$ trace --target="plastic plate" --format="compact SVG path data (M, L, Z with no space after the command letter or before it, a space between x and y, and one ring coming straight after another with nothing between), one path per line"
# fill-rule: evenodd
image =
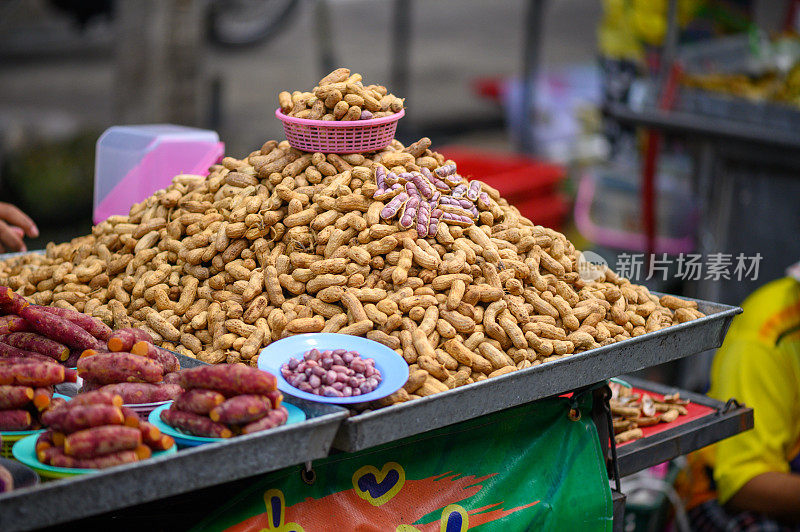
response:
M180 446L185 447L195 446L222 441L228 440L228 438L218 438L204 437L192 435L175 428L163 422L160 417L160 413L171 406L171 404L167 404L153 410L149 415L148 421L160 429L162 433L171 436ZM281 403L286 407L288 414L288 418L285 425L301 422L306 420L306 416L305 412L296 406L285 402Z
M11 450L15 459L33 469L43 477L56 478L63 478L96 472L100 469L65 468L52 466L41 463L36 455L35 447L38 436L32 435L19 440ZM153 452L152 457L175 454L177 451L177 446L173 445L169 450Z
M355 404L376 400L392 394L405 384L409 375L408 363L393 350L383 344L361 337L343 334L329 333L311 333L288 337L270 344L259 353L258 367L276 376L279 390L287 394L311 401L334 404ZM349 397L325 397L302 391L288 383L281 374L280 367L291 357L302 359L303 354L314 348L325 350L345 349L356 351L365 359L369 358L374 359L376 368L380 371L382 380L376 389L367 394Z

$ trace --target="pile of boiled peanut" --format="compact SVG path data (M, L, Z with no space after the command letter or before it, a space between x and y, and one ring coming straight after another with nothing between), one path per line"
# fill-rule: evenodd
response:
M132 207L128 216L114 216L94 227L91 234L62 244L48 244L45 255L29 255L0 262L0 282L36 303L78 310L99 318L113 328L141 327L151 334L158 345L210 363L245 363L255 366L260 348L289 335L310 332L336 332L362 336L381 342L403 356L411 368L406 386L385 400L384 404L412 399L529 367L700 317L696 303L669 296L658 297L607 269L600 279L585 282L577 271L578 252L562 233L531 223L487 184L457 176L457 163L430 149L430 139L424 138L406 147L397 141L375 153L342 155L301 152L273 139L242 159L227 157L206 176L178 175L171 185ZM410 182L420 194L413 205L401 197ZM463 186L463 194L475 199L462 204L455 187ZM429 215L419 231L421 204ZM407 222L412 210L417 224ZM435 227L430 219L439 210Z
M316 87L310 92L295 91L291 93L287 91L280 92L278 98L281 110L285 115L305 119L331 121L354 121L385 117L401 111L404 107L404 100L389 93L384 85L364 85L361 74L351 72L346 68L338 68L321 79Z

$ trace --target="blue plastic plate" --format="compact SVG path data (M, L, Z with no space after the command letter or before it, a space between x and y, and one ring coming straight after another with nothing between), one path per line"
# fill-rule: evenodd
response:
M35 446L39 435L33 435L24 438L15 443L12 452L15 459L31 468L42 476L50 478L63 478L96 472L102 470L96 469L70 468L56 467L41 463L36 455ZM173 454L177 452L177 446L173 445L171 448L164 451L154 451L151 456L155 457Z
M228 440L228 438L220 438L202 437L189 434L164 423L160 417L160 413L171 406L171 400L170 403L164 405L157 408L150 413L148 417L149 422L159 428L161 432L170 436L182 447L188 447ZM281 403L286 407L288 414L288 418L285 425L301 422L306 420L306 416L305 412L296 406L285 402Z
M391 395L407 382L409 374L408 363L393 350L381 343L364 338L345 334L327 333L312 333L291 336L270 344L259 353L258 368L276 376L278 389L286 394L316 402L335 404L352 404L372 401ZM363 359L374 359L376 368L380 371L382 380L376 389L367 394L349 397L325 397L302 391L288 383L281 374L280 367L292 357L302 360L303 353L315 348L322 350L346 349L358 352Z

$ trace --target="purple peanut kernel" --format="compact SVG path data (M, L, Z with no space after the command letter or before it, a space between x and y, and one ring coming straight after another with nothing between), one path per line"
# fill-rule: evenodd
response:
M345 397L349 397L352 396L352 388L349 386L345 386L342 391L342 395Z
M327 397L342 397L341 391L334 389L336 388L328 387L324 387L321 394Z
M308 380L308 384L313 388L317 388L321 385L321 381L320 377L316 375L312 375Z

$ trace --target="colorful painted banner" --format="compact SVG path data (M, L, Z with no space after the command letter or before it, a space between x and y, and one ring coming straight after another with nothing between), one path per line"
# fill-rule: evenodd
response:
M506 532L529 530L612 530L612 503L609 484L596 430L589 417L590 399L583 400L581 420L570 420L568 399L560 398L511 409L357 453L339 453L313 464L315 479L310 485L301 477L302 465L266 475L246 491L235 496L193 530L197 531L268 532L390 531L395 532L462 532L468 530L502 530Z

